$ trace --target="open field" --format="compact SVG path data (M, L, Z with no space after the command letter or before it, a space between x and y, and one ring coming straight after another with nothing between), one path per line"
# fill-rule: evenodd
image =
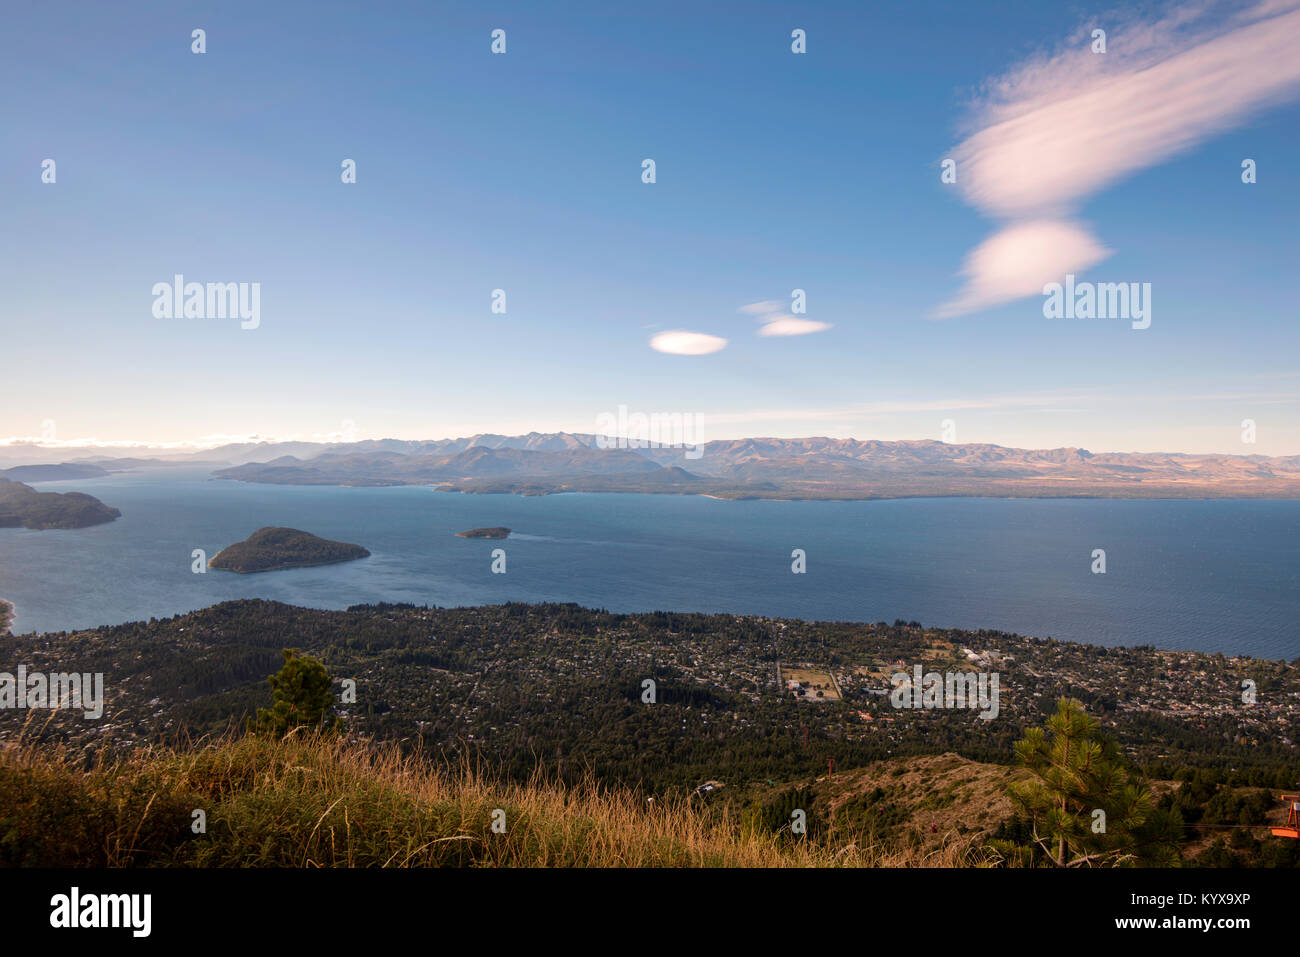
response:
M783 687L788 687L790 682L797 682L801 688L806 689L808 698L829 701L837 701L842 698L837 684L829 672L818 668L781 665L781 676Z

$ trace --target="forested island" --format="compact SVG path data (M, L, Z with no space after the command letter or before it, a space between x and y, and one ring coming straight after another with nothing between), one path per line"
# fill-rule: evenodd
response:
M121 516L120 510L106 505L95 497L80 492L40 492L23 483L0 478L0 527L20 527L36 530L63 529L76 529L110 522Z
M457 537L476 539L503 539L508 538L511 533L511 529L507 527L488 527L484 528L477 528L457 533Z
M239 573L256 573L289 568L314 566L339 563L367 557L371 554L366 548L355 544L326 540L301 530L284 527L262 527L242 542L231 545L217 553L208 563L211 568Z

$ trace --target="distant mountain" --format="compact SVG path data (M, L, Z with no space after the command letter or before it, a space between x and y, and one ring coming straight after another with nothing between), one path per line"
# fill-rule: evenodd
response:
M888 441L812 437L788 439L756 437L708 442L690 458L683 448L604 448L593 434L532 432L521 436L486 434L439 440L378 439L347 443L305 442L255 442L230 444L197 452L113 459L105 450L64 465L97 466L106 470L168 464L210 467L218 477L255 483L372 486L426 484L445 490L477 493L550 494L558 491L701 494L722 498L823 499L851 500L919 496L1187 498L1300 498L1300 456L1157 453L1096 453L1080 448L1025 450L986 444L948 444L932 440ZM32 447L22 446L23 468L40 463Z
M300 530L282 527L262 527L243 541L232 545L218 552L208 563L210 568L233 571L241 574L270 571L279 569L333 564L368 557L371 553L360 545L326 540Z
M533 451L569 451L595 447L595 436L564 433L533 433L522 436L483 434L460 438L435 440L407 440L389 439L367 440L350 443L301 442L264 442L227 444L195 453L193 457L221 461L233 465L267 461L271 458L289 456L305 460L339 452L367 454L390 453L407 456L446 456L476 448Z
M1185 498L1189 497L1300 498L1300 456L1281 457L1150 453L1094 453L1084 449L1021 450L986 444L957 445L928 440L891 442L817 437L793 439L753 438L708 442L694 459L679 448L601 449L592 435L532 433L517 437L486 435L432 442L384 441L329 445L313 456L287 455L216 471L218 477L257 483L368 485L429 484L456 491L543 494L565 491L691 493L727 498L844 499L925 496Z
M182 467L191 468L204 466L214 468L227 466L231 464L228 460L208 458L205 453L188 453L179 457L142 457L130 456L126 457L98 456L78 458L74 464L100 465L110 473L114 473L147 467Z
M108 476L110 471L97 465L85 463L62 463L50 465L23 465L0 471L0 476L19 482L69 480Z
M647 476L667 472L665 468L630 450L602 450L580 446L560 449L528 449L472 443L461 449L445 447L435 451L417 450L409 453L336 448L306 460L287 455L264 463L253 463L216 471L218 477L275 484L338 484L349 485L452 484L487 479L508 479L530 483L545 480L558 487L565 479L598 475Z
M211 456L208 450L177 450L173 448L138 446L129 447L98 445L75 446L43 445L38 442L17 442L10 444L0 444L0 469L23 465L59 462L98 464L115 471L131 467L135 464L178 464L191 465L210 458L225 465L234 464L230 459Z
M38 530L57 529L73 529L111 522L122 515L118 509L107 506L98 499L84 493L72 492L63 493L39 492L25 484L0 478L0 527L21 527Z

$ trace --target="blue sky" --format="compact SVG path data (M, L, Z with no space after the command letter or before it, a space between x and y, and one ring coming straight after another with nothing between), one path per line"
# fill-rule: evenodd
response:
M76 442L211 442L216 435L308 438L332 434L349 422L361 438L594 430L597 417L620 407L702 415L704 439L746 435L939 438L942 419L953 419L957 439L1026 447L1300 454L1300 329L1296 293L1299 114L1293 86L1261 92L1243 61L1242 106L1189 122L1195 135L1116 147L1100 130L1096 156L1148 151L1097 189L1057 202L1050 182L1034 198L1035 212L1011 214L940 179L940 162L1001 116L988 104L995 77L1028 77L1011 112L1118 78L1139 86L1147 74L1125 39L1160 31L1164 10L1045 4L9 4L0 50L1 326L6 344L0 438L40 436L43 421L57 424L57 439ZM961 293L963 262L1007 223L1048 214L1079 226L1109 252L1079 279L1151 283L1152 326L1135 331L1125 319L1045 319L1041 293L934 318ZM156 319L151 288L180 272L188 281L261 283L261 326L243 331L236 319ZM1162 37L1151 56L1199 56L1237 37L1243 5L1211 9L1192 38ZM806 290L811 335L765 336L744 306ZM1023 144L999 141L977 157L980 185L996 192L1023 155ZM676 329L724 338L726 346L708 355L665 355L649 346L653 335ZM1099 81L1078 74L1094 25L1109 28ZM490 53L490 31L506 29L507 54ZM806 29L808 53L792 54L790 31ZM357 183L340 183L340 162L357 161ZM191 54L191 30L206 30L207 53ZM1257 422L1258 443L1241 443L1241 420ZM1257 161L1258 183L1239 178L1244 156ZM505 316L490 312L491 290L508 294ZM57 183L41 183L41 161L57 161ZM658 182L640 181L643 158L654 158ZM1295 22L1285 0L1274 35Z

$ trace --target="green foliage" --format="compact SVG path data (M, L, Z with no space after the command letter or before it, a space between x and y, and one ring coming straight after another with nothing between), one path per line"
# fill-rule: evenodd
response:
M814 791L807 786L795 785L777 789L763 795L743 811L742 824L752 832L780 835L785 841L819 840L824 836L824 821ZM804 834L796 834L792 827L797 809L803 811Z
M1079 700L1062 698L1043 728L1030 728L1014 748L1018 763L1032 773L1030 780L1012 785L1009 792L1021 825L1020 840L998 840L993 845L1018 864L1064 867L1131 864L1171 864L1177 862L1182 826L1176 811L1159 810L1150 791L1130 772L1113 738L1103 733L1098 720L1088 715Z
M270 709L258 709L256 720L249 720L249 731L279 737L298 729L331 730L338 726L339 720L333 713L334 700L331 675L320 661L308 655L299 656L297 649L283 649L284 665L279 672L269 678L274 701Z
M140 762L99 765L93 773L82 771L83 761L45 759L13 746L0 750L0 867L108 867L131 863L152 864L168 862L178 839L188 834L192 808L200 806L192 798L172 793L169 777Z
M1207 824L1258 826L1267 824L1267 814L1276 808L1277 803L1271 792L1261 790L1243 793L1239 791L1222 791L1214 795L1206 805L1202 821Z
M843 832L857 834L861 843L868 844L896 838L911 821L911 815L908 810L898 805L884 788L877 786L872 790L856 796L844 802L838 810L836 824Z
M1248 829L1233 829L1230 837L1219 836L1193 859L1194 865L1200 867L1233 868L1300 868L1300 841L1267 837L1257 840Z

